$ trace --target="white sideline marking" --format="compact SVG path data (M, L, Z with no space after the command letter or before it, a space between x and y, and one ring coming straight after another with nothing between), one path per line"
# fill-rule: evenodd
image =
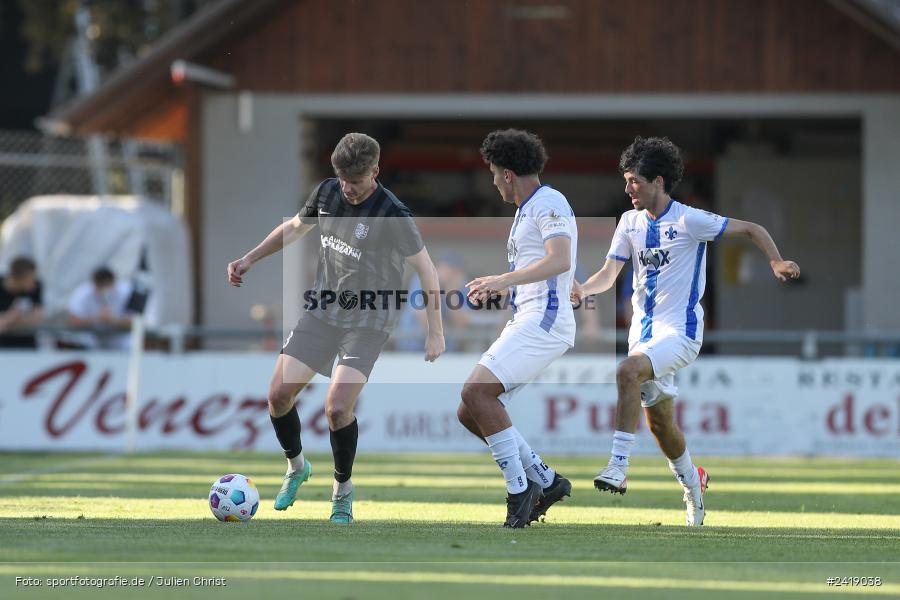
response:
M20 483L36 476L58 472L63 472L75 468L93 465L110 461L115 458L120 458L120 455L114 454L110 454L101 456L75 460L56 464L52 466L43 467L38 469L32 469L24 472L5 475L0 477L0 484ZM52 455L47 458L53 460Z

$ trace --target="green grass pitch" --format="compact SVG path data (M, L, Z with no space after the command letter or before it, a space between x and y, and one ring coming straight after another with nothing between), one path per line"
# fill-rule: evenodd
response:
M462 598L742 598L899 597L900 589L900 469L894 460L756 459L707 458L701 462L711 474L705 527L686 529L680 489L660 457L634 458L625 497L596 493L591 481L603 458L548 458L574 484L573 497L551 509L546 521L520 531L500 528L505 512L503 480L488 454L368 454L362 451L354 468L356 523L344 527L329 524L330 456L312 455L313 477L301 487L296 504L284 514L271 509L285 463L274 454L226 453L160 453L131 456L87 454L0 454L0 598L333 598L337 599ZM258 514L249 523L220 523L211 516L205 497L214 478L234 471L254 478L263 497ZM91 587L71 583L50 588L53 580L71 577L145 579L142 587ZM879 585L828 586L828 577L880 577ZM194 577L225 578L226 587L194 585ZM188 582L176 588L173 578Z

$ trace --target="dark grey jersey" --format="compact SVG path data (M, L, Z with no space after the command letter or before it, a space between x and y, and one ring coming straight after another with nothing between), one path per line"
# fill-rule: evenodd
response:
M364 327L389 332L394 326L405 295L402 290L404 259L420 252L424 245L411 212L397 197L379 183L375 191L361 204L353 205L342 194L338 178L331 178L321 182L298 211L302 222L317 224L320 243L315 288L304 293L303 306L309 314L331 325L346 328Z

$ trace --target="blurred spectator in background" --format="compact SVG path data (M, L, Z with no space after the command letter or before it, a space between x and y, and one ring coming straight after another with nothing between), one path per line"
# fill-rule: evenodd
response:
M7 275L0 278L0 348L36 348L36 339L34 333L27 331L40 324L43 318L41 286L37 278L35 263L30 258L20 256L13 259ZM19 334L15 330L25 330Z
M66 334L62 346L71 348L128 350L130 341L130 333L121 331L131 326L131 315L126 307L131 294L131 283L124 281L117 281L112 271L106 267L100 267L94 271L91 281L81 284L72 294L69 300L66 322L68 327L86 328L94 331Z
M575 349L579 352L598 352L603 348L600 338L602 327L615 328L615 323L602 323L600 311L595 300L593 303L584 302L575 310L577 343ZM575 275L576 281L584 281L592 272L577 264Z
M449 304L455 309L449 309L446 294L441 297L442 316L445 336L446 352L461 351L465 350L465 340L461 338L467 333L470 322L471 309L465 301L465 283L469 280L462 255L455 251L449 251L442 254L435 263L441 289L447 293L458 292ZM414 308L411 303L407 302L399 319L395 334L395 348L399 351L420 352L423 348L423 336L427 330L426 310ZM418 277L414 275L408 286L409 294L422 289Z

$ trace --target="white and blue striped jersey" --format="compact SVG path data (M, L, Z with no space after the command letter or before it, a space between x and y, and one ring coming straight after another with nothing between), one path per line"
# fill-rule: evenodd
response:
M574 214L564 195L547 185L542 185L520 205L516 213L507 244L509 267L510 271L522 269L546 256L544 241L559 236L569 237L571 241L571 265L568 271L543 281L515 286L510 290L510 302L513 312L513 321L532 320L548 334L572 346L575 339L575 317L569 298L576 266L577 246L577 230Z
M654 221L645 210L632 210L624 213L615 230L608 257L623 262L632 259L634 267L632 304L633 315L629 336L629 346L666 335L679 334L696 341L703 341L703 310L700 304L705 288L706 274L706 242L715 240L724 232L728 222L727 218L670 200L668 207Z

